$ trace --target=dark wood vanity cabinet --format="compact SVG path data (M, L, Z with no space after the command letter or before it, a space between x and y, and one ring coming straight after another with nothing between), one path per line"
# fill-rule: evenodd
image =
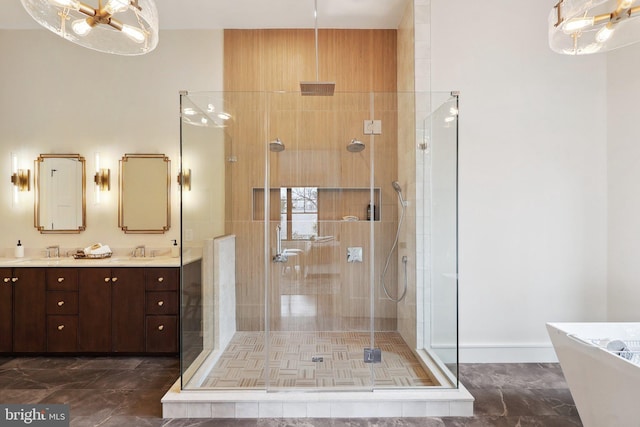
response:
M156 268L147 270L145 288L145 313L146 345L145 350L150 353L178 353L178 330L179 298L178 294L179 284L179 269L173 268Z
M145 317L144 313L145 301L145 268L134 268L121 267L117 268L78 268L79 301L78 334L78 351L83 352L116 352L141 353L145 351Z
M78 325L78 273L76 268L46 268L46 312L47 318L46 322L47 352L75 352L79 349L77 345Z
M1 299L0 304L0 351L9 352L44 352L46 348L45 311L45 290L44 271L39 268L0 268L0 295Z
M179 340L179 267L31 267L9 268L0 267L0 353L177 353Z
M12 275L12 269L8 268L0 268L0 352L11 352L13 349L13 286L10 279Z

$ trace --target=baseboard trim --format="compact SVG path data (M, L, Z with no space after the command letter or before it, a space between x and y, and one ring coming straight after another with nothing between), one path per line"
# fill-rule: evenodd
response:
M552 345L547 343L533 344L492 344L461 344L459 349L460 353L460 363L557 363L558 360Z

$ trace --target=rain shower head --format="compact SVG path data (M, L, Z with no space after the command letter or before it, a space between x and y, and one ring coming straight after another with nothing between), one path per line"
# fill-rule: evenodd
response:
M301 81L300 86L301 96L333 96L335 88L335 82Z
M317 0L314 0L315 43L316 75L316 81L301 81L300 84L301 96L334 96L335 82L325 82L319 81L319 66L318 43L317 5Z
M362 142L354 138L351 141L346 147L349 152L360 152L364 150L366 145Z
M285 146L279 138L276 138L276 139L270 142L269 145L269 150L273 152L279 152L284 151L285 147Z

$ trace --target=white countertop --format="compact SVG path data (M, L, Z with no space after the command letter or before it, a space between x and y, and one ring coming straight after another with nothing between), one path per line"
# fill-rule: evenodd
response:
M166 256L148 257L113 256L114 257L99 259L76 259L72 257L48 258L41 257L5 258L0 257L0 267L7 267L11 268L16 267L180 267L180 258L175 258ZM185 257L184 264L190 263L200 259L195 257Z

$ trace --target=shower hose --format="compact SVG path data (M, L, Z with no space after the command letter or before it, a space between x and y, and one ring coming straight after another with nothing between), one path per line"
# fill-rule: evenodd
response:
M388 299L392 301L397 303L402 301L405 297L407 292L407 256L402 256L402 261L404 269L404 287L401 295L397 298L392 297L389 292L386 286L385 281L385 276L386 276L390 261L392 255L397 246L399 238L399 235L404 218L405 214L405 204L401 200L402 211L394 241L386 259L385 265L381 277L381 284L384 292Z

